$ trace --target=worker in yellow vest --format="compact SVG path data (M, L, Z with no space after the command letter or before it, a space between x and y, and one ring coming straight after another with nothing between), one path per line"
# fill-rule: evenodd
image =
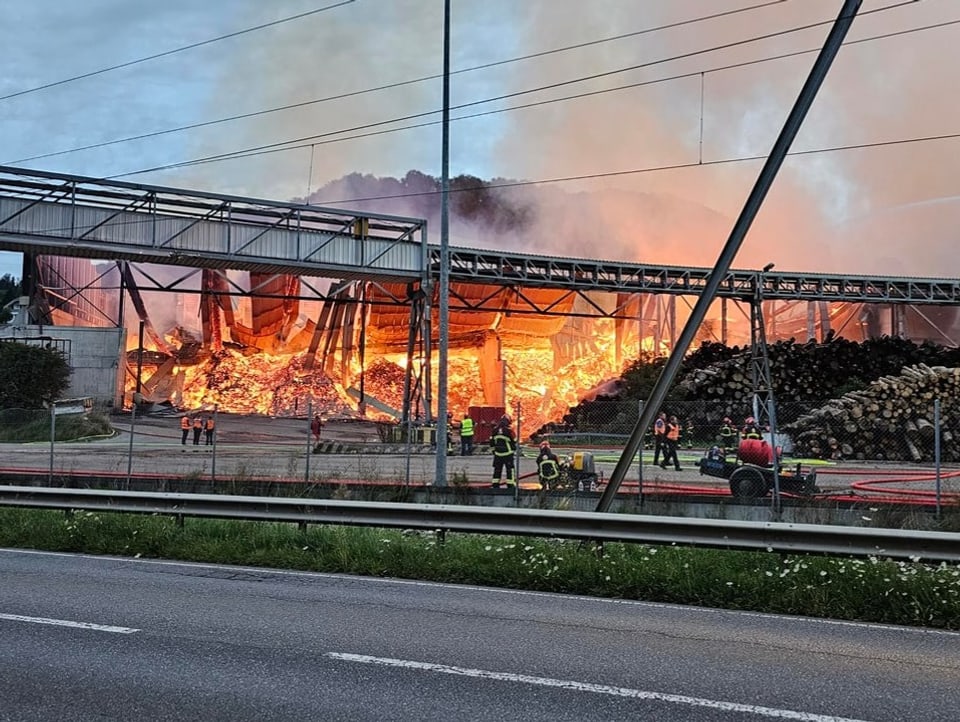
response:
M474 432L474 420L468 415L464 415L461 421L459 430L461 446L461 455L464 456L472 455L473 450Z

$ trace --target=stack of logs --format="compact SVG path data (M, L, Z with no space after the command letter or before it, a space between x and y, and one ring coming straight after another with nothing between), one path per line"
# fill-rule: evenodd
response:
M960 438L953 433L960 416L960 368L930 367L924 364L904 368L899 376L885 376L871 383L864 390L848 392L783 428L793 438L796 454L824 458L848 458L864 460L907 460L928 462L933 460L935 443L934 402L940 398L941 446L941 460L950 462L960 460Z
M960 365L960 351L925 343L920 345L893 336L858 342L835 338L826 343L783 341L768 345L768 353L775 396L779 406L820 404L884 376L900 373L904 367L919 364L954 367ZM752 405L753 385L750 363L750 353L748 348L728 360L703 368L695 368L684 375L678 383L681 397L716 402L722 415L735 417Z

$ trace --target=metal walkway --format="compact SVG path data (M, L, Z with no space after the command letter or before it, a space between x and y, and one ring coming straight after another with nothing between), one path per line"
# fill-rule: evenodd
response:
M409 218L94 179L0 166L0 250L204 268L248 270L337 278L388 281L426 281L439 277L439 247L427 244L426 221ZM450 282L565 290L580 294L592 291L684 295L700 295L712 269L544 256L452 247ZM765 300L833 301L928 305L960 304L960 280L917 278L730 270L717 293L722 298L750 300L759 281Z

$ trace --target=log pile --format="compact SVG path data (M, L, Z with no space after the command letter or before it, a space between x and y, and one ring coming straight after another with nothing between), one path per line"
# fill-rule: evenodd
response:
M928 343L920 344L894 337L883 337L859 343L835 337L824 343L785 341L770 344L768 348L773 388L778 404L786 410L793 404L821 404L850 390L865 387L869 382L891 374L897 374L906 366L921 364L951 367L960 365L960 349L948 349ZM749 348L728 360L703 368L695 368L685 373L677 384L679 398L713 401L719 414L737 417L750 407L752 396L752 380ZM783 421L793 420L788 413Z
M957 428L960 421L960 368L933 367L919 364L903 368L900 375L884 375L861 390L848 392L782 428L793 437L796 455L822 458L929 462L934 459L934 400L940 398L941 442L941 459L946 462L960 461L960 435Z

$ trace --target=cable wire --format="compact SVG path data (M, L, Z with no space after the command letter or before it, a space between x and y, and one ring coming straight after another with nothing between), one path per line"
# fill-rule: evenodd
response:
M786 59L816 52L820 48L812 48L688 72L657 79L638 82L539 101L454 117L451 121L466 120L584 98L701 76L707 74L745 67L770 61ZM334 138L320 139L326 136L336 135L362 129L369 126L330 132L308 143L247 152L238 152L213 160L185 161L182 167L207 163L246 158L307 148L313 149L317 146L342 142L437 125L442 121L436 120L421 123ZM903 30L890 32L851 41L846 45L852 45L960 24L959 19Z
M105 176L106 179L114 179L244 157L263 154L267 151L278 152L295 148L294 144L315 142L323 138L435 115L440 110L431 110L333 131L222 153ZM452 106L452 111L567 86L578 83L675 61L802 31L834 23L833 19L792 28L706 48L627 67L558 82L529 89ZM866 12L861 15L880 12L915 3L917 0L904 0L903 2ZM693 76L705 71L696 71Z
M18 164L138 140L260 116L363 95L443 78L442 73L417 78L300 102L162 130L31 156L16 160L3 162L6 165ZM451 75L461 74L588 47L728 16L782 3L788 0L768 0L763 3L675 22L622 34L486 63L452 71Z
M339 2L295 15L262 24L177 48L130 61L124 62L94 71L89 72L1 96L0 101L17 97L73 82L161 58L267 28L303 18L352 3L356 0L343 0Z

